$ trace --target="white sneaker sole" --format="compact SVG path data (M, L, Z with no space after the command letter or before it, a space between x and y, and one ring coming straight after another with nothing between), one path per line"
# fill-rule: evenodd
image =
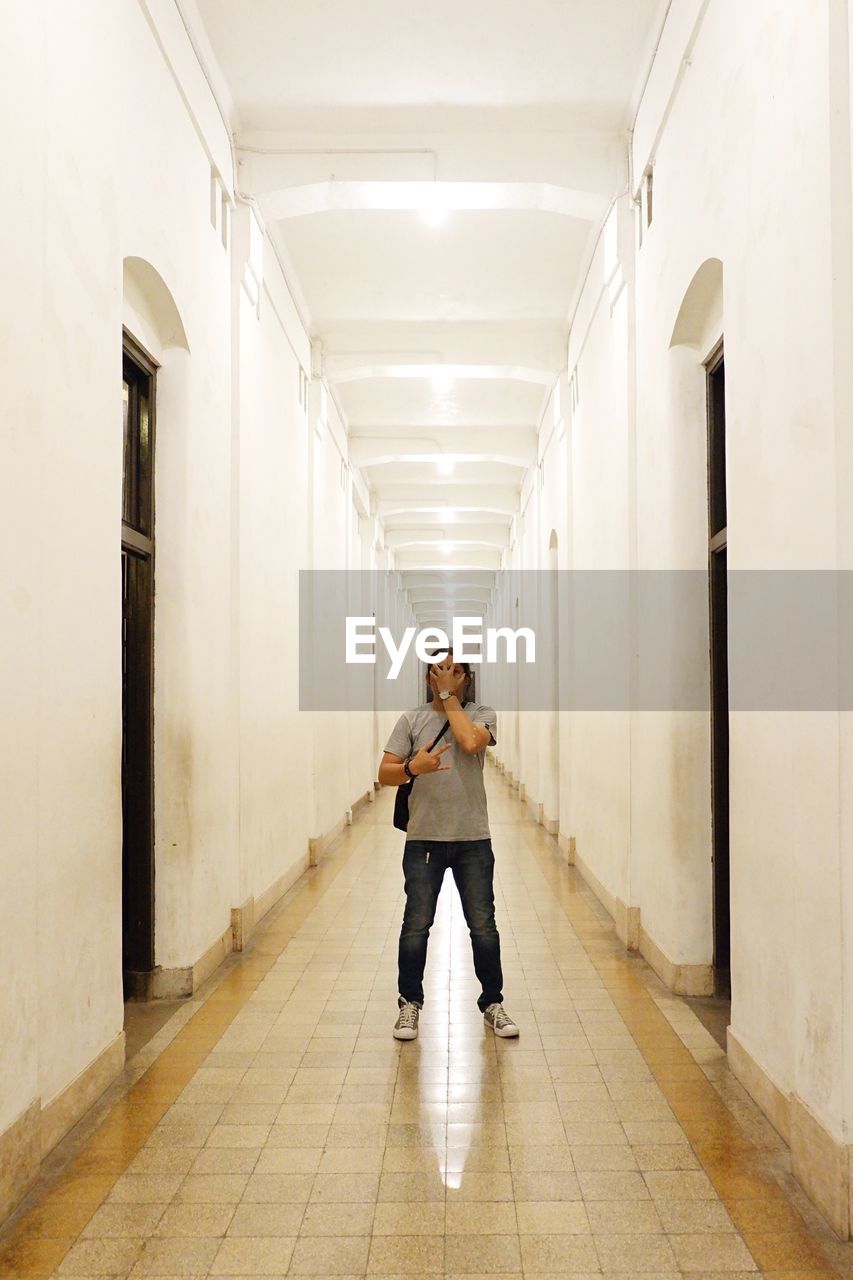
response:
M484 1025L488 1028L492 1030L495 1035L501 1038L514 1038L519 1036L519 1029L514 1023L512 1026L501 1029L495 1027L488 1020L484 1019Z
M418 1035L418 1029L404 1028L399 1029L395 1028L393 1031L394 1038L401 1041L410 1041L416 1039Z

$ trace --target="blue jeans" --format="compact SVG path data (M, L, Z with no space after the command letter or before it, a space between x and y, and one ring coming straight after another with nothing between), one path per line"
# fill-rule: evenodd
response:
M424 1000L423 981L429 935L446 869L450 868L458 891L471 939L475 972L482 986L478 1006L482 1012L492 1003L503 1003L499 935L496 927L493 885L494 857L490 839L451 842L407 840L404 847L403 868L405 879L406 904L399 942L399 992L403 999L422 1005Z

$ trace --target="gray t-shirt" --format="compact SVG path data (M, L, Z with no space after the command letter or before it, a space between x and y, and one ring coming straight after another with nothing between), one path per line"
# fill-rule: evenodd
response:
M458 747L449 726L437 747L450 743L450 749L441 756L441 764L450 766L448 771L417 775L409 799L409 821L406 839L446 841L490 839L483 771L484 751L472 756ZM423 705L403 714L398 721L385 747L386 751L403 758L432 743L447 718L443 713L441 703ZM489 727L493 741L497 741L496 714L492 707L468 702L463 709L471 720Z

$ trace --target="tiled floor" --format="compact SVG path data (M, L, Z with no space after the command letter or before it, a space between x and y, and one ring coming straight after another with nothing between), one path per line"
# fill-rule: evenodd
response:
M519 1041L495 1041L478 1014L468 938L449 878L430 945L427 999L417 1043L394 1043L396 943L401 912L400 835L391 828L389 793L360 817L322 867L291 892L242 957L169 1022L132 1064L119 1100L95 1113L63 1146L46 1178L0 1241L0 1276L150 1277L408 1276L655 1277L800 1280L853 1273L849 1246L837 1245L788 1177L784 1147L731 1076L719 1047L684 1002L667 995L641 960L625 956L603 911L492 769L489 775L507 1006L523 1027Z

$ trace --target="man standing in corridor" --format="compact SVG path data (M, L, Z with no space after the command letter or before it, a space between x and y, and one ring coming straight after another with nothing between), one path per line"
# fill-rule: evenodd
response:
M433 700L401 715L387 743L379 771L380 784L400 787L413 779L403 861L406 903L399 944L398 1017L393 1033L398 1040L415 1040L424 999L423 980L429 935L446 869L450 869L458 890L471 939L475 971L483 990L477 1002L486 1023L499 1037L516 1037L520 1031L503 1008L500 938L495 923L493 880L494 864L483 775L485 748L496 741L496 712L490 707L464 700L471 674L468 664L455 662L451 653L430 667L429 679Z

